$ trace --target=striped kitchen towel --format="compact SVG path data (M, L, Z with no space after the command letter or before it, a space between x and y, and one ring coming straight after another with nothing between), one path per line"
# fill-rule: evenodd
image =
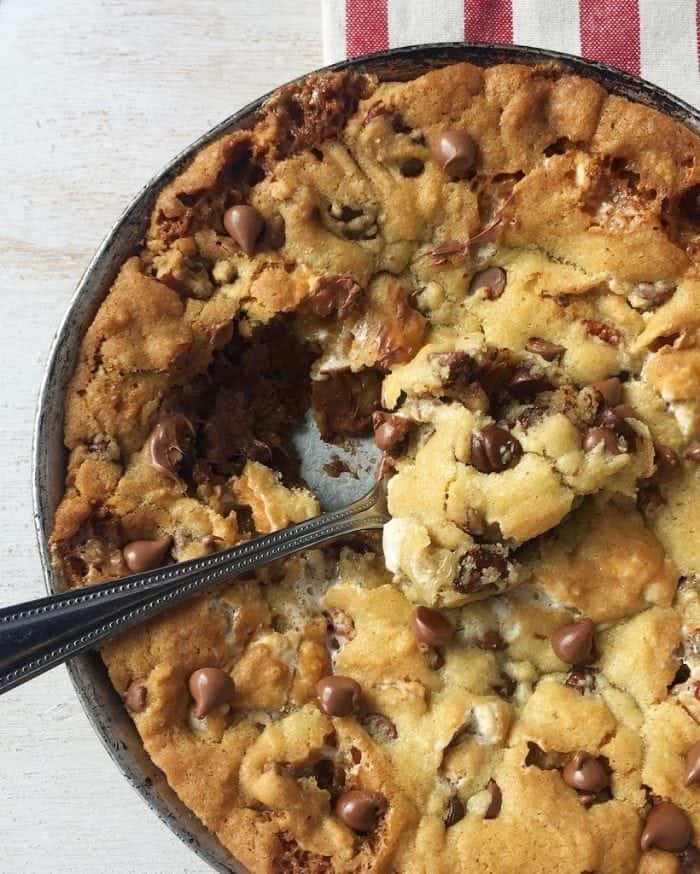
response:
M323 0L323 28L324 58L327 63L389 48L420 43L460 40L520 44L561 51L605 62L648 79L696 106L700 105L700 0Z

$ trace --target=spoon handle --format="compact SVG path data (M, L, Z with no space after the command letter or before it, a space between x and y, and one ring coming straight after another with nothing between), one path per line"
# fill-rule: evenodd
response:
M344 535L381 527L387 521L383 484L378 482L369 493L341 510L323 514L306 521L204 557L82 589L67 591L0 610L0 694L100 643L191 595L275 560L303 550L314 548Z

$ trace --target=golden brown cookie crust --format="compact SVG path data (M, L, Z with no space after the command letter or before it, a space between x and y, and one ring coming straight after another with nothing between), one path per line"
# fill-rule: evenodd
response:
M691 872L700 839L700 784L686 785L686 753L700 738L700 139L680 123L556 68L454 64L407 82L382 82L354 73L322 74L276 92L251 130L234 132L205 147L157 199L144 245L123 267L84 339L66 402L67 479L51 539L57 574L70 587L127 574L125 544L170 535L170 559L183 560L310 517L319 509L286 448L287 435L313 400L322 431L332 440L380 426L392 473L383 548L315 551L186 603L107 644L101 651L116 690L125 697L146 750L182 799L233 854L253 872L544 872ZM639 848L649 811L663 799L685 811L695 835L686 849ZM231 676L236 692L198 720L187 679L206 666ZM362 687L357 711L331 716L317 705L316 683L330 673L351 677ZM337 814L336 800L351 788L382 799L375 828L357 832ZM242 204L254 206L265 222L249 256L225 229L224 213ZM439 609L454 629L449 644L430 647L415 636L413 614L416 603ZM440 138L451 131L470 136L475 153L454 179ZM590 790L571 784L576 755L587 756L605 786ZM592 619L593 637L553 646L563 627ZM581 664L564 659L573 646L590 651Z

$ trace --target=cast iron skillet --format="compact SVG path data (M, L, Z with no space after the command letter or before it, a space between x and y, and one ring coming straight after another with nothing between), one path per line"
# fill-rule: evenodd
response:
M34 433L33 460L33 494L35 525L46 587L51 592L56 590L48 546L54 511L62 495L66 460L62 429L64 395L77 358L80 341L124 260L132 254L143 236L156 194L186 166L196 151L224 133L250 126L257 111L266 100L267 94L238 111L190 145L146 185L115 224L86 269L53 342L41 389ZM84 709L100 739L129 782L170 829L218 872L245 874L244 868L236 862L184 804L180 801L144 751L136 729L111 684L98 653L90 653L74 658L67 668ZM505 62L531 64L555 61L568 71L596 80L609 91L660 109L700 133L700 112L669 93L645 81L605 65L556 52L511 45L444 43L401 48L340 62L323 70L354 69L373 73L383 80L408 80L431 69L463 60L484 66Z

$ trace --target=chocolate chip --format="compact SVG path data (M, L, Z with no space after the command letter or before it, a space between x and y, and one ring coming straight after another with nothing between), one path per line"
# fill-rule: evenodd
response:
M700 463L700 441L693 441L688 445L684 454L686 459L693 462Z
M456 590L465 594L472 594L483 590L489 587L500 587L508 576L509 570L505 557L487 548L480 548L464 554L460 562L457 575L453 585Z
M377 370L365 370L355 373L345 370L329 372L328 377L312 382L312 402L323 440L332 443L337 437L350 436L359 436L371 432L372 414L380 405L381 377Z
M491 267L477 272L472 278L469 285L469 294L473 294L484 288L484 295L489 300L496 300L502 295L505 289L507 281L507 275L505 270L500 267Z
M612 454L619 454L620 450L617 439L613 431L607 428L597 427L588 430L584 436L582 445L585 452L592 452L601 442L603 446L603 451Z
M377 827L379 819L387 809L387 799L382 795L372 791L352 789L345 792L338 798L335 807L336 814L343 823L355 831L363 833L373 831Z
M393 474L397 470L396 461L392 456L385 452L383 452L378 465L376 475L377 480L381 480Z
M693 224L700 224L700 185L696 185L686 190L679 199L679 211L681 216Z
M619 345L622 338L621 332L612 326L596 320L584 320L584 324L589 335L596 337L606 344L615 346Z
M502 698L507 701L512 701L512 700L517 688L517 683L509 674L502 672L500 674L498 683L494 684L493 687L494 691Z
M610 430L619 438L623 438L629 448L634 448L636 443L637 435L633 427L627 421L628 418L636 417L635 412L629 405L618 405L612 408L605 408L600 414L599 421L602 426Z
M466 810L464 804L456 794L448 800L443 820L445 828L449 828L464 818L466 814Z
M680 333L673 333L671 334L658 336L653 340L649 342L648 347L651 352L657 352L662 348L675 345L680 337Z
M700 784L700 740L689 747L686 753L685 760L686 771L685 774L685 785L688 786L696 784Z
M328 792L332 795L336 787L338 774L336 771L336 767L334 762L328 759L321 759L312 766L311 771L311 775L319 788Z
M235 692L235 687L232 679L229 674L219 668L210 667L195 670L189 678L188 687L195 704L195 717L201 719L205 717L215 709L231 703Z
M239 245L246 255L250 257L254 254L257 241L264 229L264 219L257 209L249 205L235 205L226 210L223 217L223 223L226 230L235 242Z
M224 541L220 537L210 534L201 538L201 543L205 550L206 554L210 554L220 549Z
M538 355L548 361L551 362L560 360L566 351L565 347L548 341L538 337L532 337L526 345L526 350Z
M448 130L441 134L436 143L434 149L435 157L442 168L453 181L466 178L474 166L476 155L476 144L470 135L464 132L456 130Z
M582 668L584 669L574 669L570 670L564 684L575 691L582 695L587 691L591 692L595 690L596 684L595 672L590 669Z
M183 415L179 413L171 413L163 416L154 428L149 438L149 443L151 462L154 468L167 477L178 481L177 468L182 461L194 436L194 428L190 421Z
M523 764L527 767L536 767L541 770L557 770L561 767L560 754L550 752L543 750L536 742L528 741L527 744L528 750Z
M400 166L401 175L408 178L415 178L422 174L424 167L424 162L420 159L416 157L410 157L403 160Z
M610 782L608 774L599 759L584 751L578 751L563 769L562 776L566 784L578 791L589 793L597 793L608 787Z
M486 425L479 434L472 434L471 441L471 463L478 470L483 473L501 472L517 464L522 454L522 448L518 440L509 431L494 425Z
M446 352L429 354L429 361L437 364L441 371L442 386L446 397L457 400L471 410L484 412L488 411L490 403L488 395L479 382L475 379L480 373L479 365L473 357L463 352ZM446 374L442 375L445 370Z
M371 121L377 118L385 116L392 116L396 110L380 101L371 106L365 115L363 122L363 126L365 126Z
M232 340L234 331L234 322L231 320L214 324L208 329L209 343L210 348L214 351L218 351L224 348Z
M323 612L326 619L328 633L340 646L355 637L355 627L354 622L351 616L338 608L331 608Z
M447 645L453 637L454 629L451 623L437 610L423 606L419 606L414 610L412 622L415 635L418 641L429 646L440 646Z
M129 570L135 573L141 573L159 567L165 563L166 556L173 544L173 537L168 535L155 540L141 540L128 543L122 549L124 560Z
M363 292L361 286L350 276L342 275L320 277L316 282L311 292L304 302L304 309L322 318L327 318L334 315L339 319L344 319L352 312L360 308L363 297Z
M665 445L657 444L655 447L654 458L654 463L659 470L664 473L669 472L679 467L680 461L678 454L670 447Z
M547 408L541 405L536 404L526 408L519 416L517 420L521 427L526 431L535 424L541 420L547 411Z
M619 404L612 407L612 412L617 416L623 419L634 418L639 418L638 414L632 406L628 404Z
M680 866L680 874L697 874L700 870L700 849L694 846L690 845L678 854Z
M662 493L656 484L651 480L639 481L636 503L639 510L647 519L651 519L656 512L662 507L665 502Z
M646 852L655 848L671 852L681 852L689 845L692 835L692 826L686 813L672 802L662 801L651 808L645 823L641 838L641 849Z
M286 241L286 234L285 221L282 215L278 214L268 219L265 223L264 240L268 247L274 250L277 250L283 247Z
M368 713L361 717L360 722L363 727L374 740L380 742L388 742L394 740L399 736L395 724L387 717L380 713Z
M174 370L181 370L185 368L189 365L191 358L192 343L186 342L177 345L168 362L168 367Z
M135 713L140 713L145 710L147 699L147 687L144 681L140 680L133 680L127 688L125 696L125 703L129 710Z
M319 680L316 685L316 689L321 709L329 716L347 716L357 709L361 693L361 687L354 679L339 675L329 675Z
M429 354L429 361L439 367L441 371L446 371L446 375L442 376L442 386L450 388L458 384L467 384L475 378L479 369L478 363L474 357L465 352L455 351L457 352L438 352Z
M456 394L456 399L460 401L466 408L474 412L478 412L487 413L490 407L490 400L484 388L476 381L467 385Z
M552 385L546 377L542 375L536 375L526 366L520 366L515 369L508 383L507 387L509 392L519 399L552 389Z
M557 657L568 664L575 665L584 664L591 659L593 648L594 623L589 619L583 619L577 622L565 625L551 635L551 646Z
M477 643L477 646L482 649L493 651L498 651L505 648L505 642L499 632L494 629L490 629L485 632Z
M622 395L622 384L620 378L614 377L593 384L592 387L601 395L604 402L607 406L614 406L620 403Z
M494 819L499 816L502 804L502 794L499 786L492 778L487 785L487 789L490 791L491 797L490 803L484 815L484 819Z
M412 422L408 419L404 417L380 411L373 412L372 421L376 445L380 450L387 451L399 443L405 438L412 426Z
M645 300L649 308L658 306L667 301L673 294L677 287L675 283L662 281L660 282L638 282L633 291Z
M691 671L689 665L683 662L680 665L671 683L667 688L671 690L674 686L686 684L691 675Z
M445 663L445 659L440 650L423 644L419 644L419 649L422 653L429 669L435 671L441 670Z

